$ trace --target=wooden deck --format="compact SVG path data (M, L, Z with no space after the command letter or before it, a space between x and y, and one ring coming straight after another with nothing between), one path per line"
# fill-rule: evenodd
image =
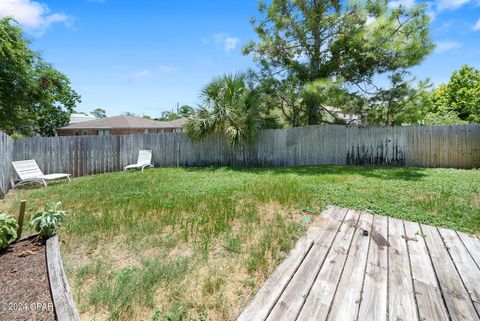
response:
M301 239L260 290L250 304L239 317L238 321L316 320L407 321L480 320L480 238L453 231L336 207L329 207L322 215L321 227L310 228L306 237Z

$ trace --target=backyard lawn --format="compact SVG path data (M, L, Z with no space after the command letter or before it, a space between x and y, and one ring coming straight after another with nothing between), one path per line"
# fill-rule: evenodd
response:
M16 215L21 199L26 199L28 216L42 208L45 202L60 201L69 213L61 232L63 258L75 299L84 320L234 320L281 259L285 256L308 227L320 223L319 213L328 203L394 217L474 233L480 233L480 170L471 170L338 166L309 167L268 169L195 168L161 168L141 172L105 174L75 179L70 183L53 183L47 188L31 188L12 191L0 203L0 209Z

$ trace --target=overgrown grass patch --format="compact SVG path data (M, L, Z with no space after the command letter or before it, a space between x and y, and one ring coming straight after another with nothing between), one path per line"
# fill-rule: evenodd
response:
M317 224L317 215L326 205L331 204L474 233L480 232L480 170L429 169L386 167L321 166L315 167L265 169L201 168L173 168L148 170L141 172L105 174L75 179L72 183L54 183L47 188L29 188L11 192L0 204L0 209L17 214L20 200L27 199L27 213L32 214L49 201L60 201L69 213L61 234L63 255L73 292L85 320L233 320L249 301L261 284L309 226Z

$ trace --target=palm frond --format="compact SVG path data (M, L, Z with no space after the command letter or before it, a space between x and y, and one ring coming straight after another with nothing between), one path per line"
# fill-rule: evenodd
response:
M200 96L202 107L198 113L196 118L191 120L186 126L187 135L194 140L202 139L208 135L215 133L224 134L232 147L236 147L243 142L249 142L255 139L258 135L263 124L259 111L259 96L256 90L246 84L246 78L244 74L233 74L220 76L214 79L202 89Z

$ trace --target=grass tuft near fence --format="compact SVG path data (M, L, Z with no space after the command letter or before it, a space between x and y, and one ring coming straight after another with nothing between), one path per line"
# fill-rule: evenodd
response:
M149 170L143 172L103 174L76 179L71 183L55 183L47 188L18 190L9 194L0 204L0 208L16 214L20 199L28 199L27 213L33 213L49 201L61 201L69 214L61 235L63 256L76 301L85 320L233 320L247 304L261 284L309 226L320 223L319 212L328 204L369 211L398 218L470 232L480 232L480 170L425 169L389 167L322 166L313 167L264 169L202 168L169 168Z

